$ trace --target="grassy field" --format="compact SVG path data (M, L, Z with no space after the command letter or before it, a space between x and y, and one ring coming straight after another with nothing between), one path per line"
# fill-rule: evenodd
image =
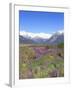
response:
M56 77L63 77L64 75L64 47L63 43L60 43L60 44L52 46L50 45L30 45L32 44L28 45L30 44L26 45L27 44L23 45L23 44L19 46L19 79L35 78L47 78L51 77L49 78Z

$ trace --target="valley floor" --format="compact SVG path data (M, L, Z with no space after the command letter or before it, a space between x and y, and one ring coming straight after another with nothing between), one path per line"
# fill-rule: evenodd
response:
M46 78L59 77L63 77L64 75L64 48L62 44L58 45L53 45L55 46L47 45L20 45L19 48L19 79L35 78Z

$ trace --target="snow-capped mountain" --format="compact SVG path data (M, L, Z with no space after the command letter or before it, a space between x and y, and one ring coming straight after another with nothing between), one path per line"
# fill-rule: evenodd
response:
M51 34L43 33L33 33L24 31L20 31L20 35L24 37L31 38L31 39L34 38L38 38L49 39L51 36Z
M19 43L22 44L30 44L35 43L32 39L24 37L20 35L19 36Z
M61 42L64 42L64 33L62 32L57 32L53 34L51 38L49 38L47 42L50 44L57 44Z
M64 41L64 35L63 31L59 31L55 33L51 34L41 33L33 33L22 31L23 32L20 32L19 41L20 43L24 43L28 44L26 43L31 44L31 43L38 44L44 43L47 44L56 44Z

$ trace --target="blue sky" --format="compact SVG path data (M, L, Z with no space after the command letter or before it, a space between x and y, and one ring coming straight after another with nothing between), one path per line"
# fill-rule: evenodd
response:
M28 11L20 10L19 13L19 27L20 31L24 31L23 30L28 32L37 33L41 33L39 32L46 33L50 33L57 32L59 30L63 30L64 28L64 13L60 12L47 12L33 11Z

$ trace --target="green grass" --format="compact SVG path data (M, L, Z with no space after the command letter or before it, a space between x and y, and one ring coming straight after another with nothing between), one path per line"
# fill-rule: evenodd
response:
M62 48L63 50L64 46L64 42L59 43L57 46L59 47L57 48Z

